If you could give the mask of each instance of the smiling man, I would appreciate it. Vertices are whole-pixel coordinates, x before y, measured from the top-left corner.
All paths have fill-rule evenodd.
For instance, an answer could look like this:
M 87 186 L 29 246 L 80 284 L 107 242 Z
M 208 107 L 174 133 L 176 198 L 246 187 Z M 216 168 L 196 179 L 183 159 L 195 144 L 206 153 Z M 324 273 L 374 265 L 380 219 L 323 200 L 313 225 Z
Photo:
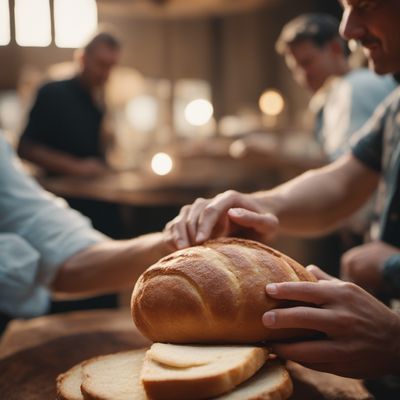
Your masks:
M 180 213 L 165 229 L 171 244 L 179 248 L 202 242 L 211 237 L 243 235 L 264 241 L 281 232 L 301 236 L 316 235 L 333 229 L 345 218 L 361 207 L 378 187 L 379 193 L 376 210 L 376 220 L 371 230 L 372 242 L 353 249 L 342 262 L 342 274 L 345 279 L 357 283 L 373 293 L 384 292 L 392 296 L 400 296 L 400 89 L 396 88 L 357 134 L 350 152 L 326 167 L 308 172 L 274 189 L 250 194 L 228 191 L 210 199 L 198 199 L 191 205 L 183 207 Z M 272 346 L 279 356 L 297 361 L 309 367 L 346 376 L 361 377 L 375 377 L 390 374 L 400 376 L 400 317 L 356 284 L 333 279 L 313 267 L 319 283 L 296 282 L 275 284 L 266 288 L 271 297 L 314 303 L 318 307 L 295 307 L 290 309 L 270 311 L 264 314 L 263 321 L 269 328 L 309 328 L 325 333 L 325 339 Z M 347 0 L 342 2 L 344 12 L 341 27 L 342 34 L 348 39 L 359 40 L 364 47 L 372 69 L 381 74 L 387 73 L 398 74 L 400 70 L 400 0 Z

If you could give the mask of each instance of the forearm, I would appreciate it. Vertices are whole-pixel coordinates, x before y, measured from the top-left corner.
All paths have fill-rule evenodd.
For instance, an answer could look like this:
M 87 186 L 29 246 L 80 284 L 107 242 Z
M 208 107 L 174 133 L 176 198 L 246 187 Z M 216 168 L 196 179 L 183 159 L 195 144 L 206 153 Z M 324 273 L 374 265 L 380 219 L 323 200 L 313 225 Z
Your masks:
M 335 163 L 319 169 L 309 171 L 290 181 L 269 191 L 254 193 L 265 212 L 270 212 L 279 217 L 281 233 L 309 236 L 327 232 L 335 228 L 342 220 L 350 215 L 364 203 L 373 192 L 377 184 L 378 178 L 377 174 L 365 168 L 354 158 L 345 157 Z
M 70 258 L 60 269 L 53 283 L 53 289 L 57 292 L 79 294 L 109 292 L 133 287 L 135 282 L 144 270 L 164 256 L 171 252 L 171 249 L 165 244 L 161 233 L 155 233 L 146 235 L 133 239 L 125 241 L 110 241 L 92 246 Z
M 79 167 L 81 160 L 63 152 L 57 151 L 48 147 L 29 140 L 22 140 L 18 149 L 18 154 L 23 158 L 34 163 L 48 171 L 65 175 L 79 175 Z

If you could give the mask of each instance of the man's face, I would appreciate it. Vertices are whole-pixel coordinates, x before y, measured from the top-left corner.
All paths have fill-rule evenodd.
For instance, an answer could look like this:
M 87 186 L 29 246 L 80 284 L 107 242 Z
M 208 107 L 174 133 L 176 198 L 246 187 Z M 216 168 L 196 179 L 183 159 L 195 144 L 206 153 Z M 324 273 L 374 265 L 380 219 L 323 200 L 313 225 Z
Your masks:
M 104 85 L 108 79 L 112 69 L 118 62 L 120 57 L 120 53 L 119 49 L 114 48 L 102 43 L 100 43 L 89 52 L 84 54 L 82 60 L 82 76 L 89 86 L 94 87 L 100 87 Z
M 285 56 L 286 63 L 297 83 L 315 93 L 323 85 L 327 78 L 334 74 L 334 68 L 335 62 L 333 50 L 329 44 L 322 47 L 318 47 L 311 40 L 305 40 L 292 44 L 289 48 Z
M 400 72 L 400 0 L 340 0 L 344 10 L 340 29 L 342 36 L 348 40 L 353 39 L 359 41 L 363 47 L 371 67 L 377 74 L 396 73 Z

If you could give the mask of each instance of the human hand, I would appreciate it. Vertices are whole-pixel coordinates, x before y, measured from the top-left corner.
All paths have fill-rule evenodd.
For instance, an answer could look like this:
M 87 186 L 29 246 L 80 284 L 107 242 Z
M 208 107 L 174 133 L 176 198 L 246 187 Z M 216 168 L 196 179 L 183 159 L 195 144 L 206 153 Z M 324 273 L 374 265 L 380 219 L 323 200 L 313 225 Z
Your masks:
M 344 254 L 341 259 L 341 278 L 344 280 L 353 282 L 368 291 L 374 294 L 381 292 L 385 289 L 385 286 L 382 277 L 382 273 L 384 262 L 391 256 L 400 252 L 400 249 L 387 244 L 381 241 L 376 241 L 358 246 L 351 249 Z
M 286 343 L 276 343 L 271 345 L 273 351 L 282 358 L 292 360 L 312 369 L 349 377 L 362 378 L 382 376 L 389 373 L 400 374 L 400 317 L 364 290 L 355 284 L 334 279 L 314 266 L 309 266 L 308 270 L 313 273 L 320 280 L 316 283 L 312 282 L 286 282 L 266 285 L 267 294 L 273 298 L 291 300 L 309 303 L 316 306 L 300 306 L 291 308 L 270 310 L 263 315 L 262 321 L 269 329 L 292 328 L 309 329 L 321 332 L 325 335 L 324 339 L 319 339 Z
M 264 213 L 256 199 L 252 198 L 250 194 L 244 194 L 232 190 L 222 193 L 211 199 L 198 198 L 192 205 L 187 205 L 182 208 L 178 216 L 168 223 L 163 232 L 168 236 L 170 244 L 179 249 L 193 245 L 199 244 L 211 238 L 226 236 L 238 236 L 263 241 L 271 240 L 276 235 L 279 223 L 277 218 L 273 215 L 268 213 Z

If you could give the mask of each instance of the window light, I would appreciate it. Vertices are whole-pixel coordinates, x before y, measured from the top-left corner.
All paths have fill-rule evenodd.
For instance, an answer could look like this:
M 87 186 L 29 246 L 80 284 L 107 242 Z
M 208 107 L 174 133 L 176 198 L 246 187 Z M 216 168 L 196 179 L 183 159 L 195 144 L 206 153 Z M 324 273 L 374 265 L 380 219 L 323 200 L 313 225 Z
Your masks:
M 54 7 L 55 33 L 55 40 L 56 46 L 66 48 L 77 48 L 83 45 L 88 38 L 97 28 L 97 6 L 95 0 L 54 0 Z
M 17 43 L 21 46 L 44 47 L 48 46 L 52 41 L 51 32 L 50 8 L 48 0 L 15 0 L 15 13 L 16 39 Z
M 10 40 L 10 21 L 9 4 L 9 0 L 0 0 L 0 46 L 3 46 L 9 44 Z

